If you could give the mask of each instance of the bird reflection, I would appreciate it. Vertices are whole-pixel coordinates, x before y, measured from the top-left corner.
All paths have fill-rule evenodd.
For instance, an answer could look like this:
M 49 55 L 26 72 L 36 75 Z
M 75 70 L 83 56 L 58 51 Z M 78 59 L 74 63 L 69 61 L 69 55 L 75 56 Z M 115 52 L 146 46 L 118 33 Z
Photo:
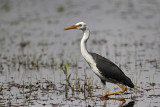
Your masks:
M 134 105 L 134 101 L 130 101 L 129 103 L 125 104 L 126 102 L 125 98 L 108 98 L 110 97 L 106 98 L 104 103 L 103 107 L 107 107 L 107 101 L 112 100 L 116 101 L 120 101 L 121 103 L 121 104 L 117 106 L 120 107 L 133 107 Z

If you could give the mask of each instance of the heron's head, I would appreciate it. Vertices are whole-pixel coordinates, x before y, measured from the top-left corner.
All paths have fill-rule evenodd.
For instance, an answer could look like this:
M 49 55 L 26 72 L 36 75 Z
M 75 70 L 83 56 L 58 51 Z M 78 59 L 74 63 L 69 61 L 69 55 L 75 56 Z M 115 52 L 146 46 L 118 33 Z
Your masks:
M 87 26 L 86 23 L 82 22 L 79 22 L 74 25 L 66 28 L 63 30 L 76 29 L 81 30 L 85 30 Z

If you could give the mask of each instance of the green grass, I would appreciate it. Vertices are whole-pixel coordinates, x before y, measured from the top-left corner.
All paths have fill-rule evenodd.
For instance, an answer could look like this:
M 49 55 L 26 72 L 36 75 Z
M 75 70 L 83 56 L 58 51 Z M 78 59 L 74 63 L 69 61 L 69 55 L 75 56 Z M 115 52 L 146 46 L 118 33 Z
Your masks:
M 68 63 L 67 61 L 65 65 L 62 64 L 62 66 L 56 66 L 62 71 L 63 71 L 64 74 L 66 78 L 66 81 L 70 87 L 71 85 L 70 84 L 70 80 L 71 74 L 68 75 Z

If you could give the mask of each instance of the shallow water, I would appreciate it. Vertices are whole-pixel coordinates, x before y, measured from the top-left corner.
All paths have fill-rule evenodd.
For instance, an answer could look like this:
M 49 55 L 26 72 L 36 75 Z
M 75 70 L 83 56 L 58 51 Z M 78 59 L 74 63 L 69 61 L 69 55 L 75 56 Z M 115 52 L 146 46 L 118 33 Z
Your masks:
M 25 1 L 17 0 L 12 1 L 8 0 L 1 0 L 0 7 L 0 106 L 80 106 L 118 106 L 123 102 L 122 99 L 126 100 L 124 105 L 128 106 L 141 107 L 141 106 L 148 107 L 159 106 L 160 90 L 159 75 L 160 77 L 160 21 L 160 2 L 157 0 L 125 0 L 121 1 L 113 0 L 86 0 L 53 0 L 42 1 L 36 0 L 29 0 Z M 68 31 L 64 31 L 63 29 L 80 21 L 83 21 L 87 23 L 91 31 L 91 36 L 87 44 L 89 51 L 97 53 L 106 57 L 118 65 L 133 82 L 135 85 L 135 89 L 126 88 L 129 89 L 123 94 L 110 96 L 110 99 L 103 100 L 99 97 L 104 93 L 103 87 L 98 77 L 90 70 L 88 65 L 82 57 L 80 51 L 80 40 L 83 32 L 74 30 Z M 68 85 L 65 75 L 57 66 L 65 67 L 67 61 L 68 63 L 67 70 L 68 72 L 67 77 L 71 74 Z M 119 90 L 117 86 L 109 83 L 107 83 L 107 91 L 111 92 Z

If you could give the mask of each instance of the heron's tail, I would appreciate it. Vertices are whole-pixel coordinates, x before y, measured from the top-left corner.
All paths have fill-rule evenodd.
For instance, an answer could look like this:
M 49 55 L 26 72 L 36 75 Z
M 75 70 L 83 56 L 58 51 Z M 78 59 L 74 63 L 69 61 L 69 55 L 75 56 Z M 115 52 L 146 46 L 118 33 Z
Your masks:
M 131 78 L 126 77 L 126 82 L 125 80 L 124 84 L 131 88 L 134 88 L 134 85 L 130 79 Z

